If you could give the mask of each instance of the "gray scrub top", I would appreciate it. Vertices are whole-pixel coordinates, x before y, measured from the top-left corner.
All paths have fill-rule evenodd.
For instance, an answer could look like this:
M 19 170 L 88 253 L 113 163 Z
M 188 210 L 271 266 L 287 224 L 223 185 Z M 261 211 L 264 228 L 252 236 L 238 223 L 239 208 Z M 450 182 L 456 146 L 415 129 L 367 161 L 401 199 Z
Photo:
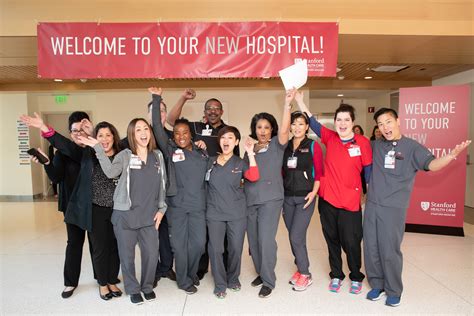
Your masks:
M 373 141 L 373 164 L 372 175 L 369 183 L 368 200 L 382 206 L 397 208 L 408 208 L 410 197 L 414 182 L 415 175 L 418 170 L 423 170 L 428 171 L 429 163 L 435 158 L 427 148 L 412 139 L 402 136 L 401 140 L 395 141 L 379 140 Z M 392 149 L 395 153 L 395 169 L 385 168 L 385 157 Z
M 205 211 L 206 207 L 206 195 L 205 176 L 207 169 L 208 157 L 201 152 L 193 149 L 192 151 L 182 149 L 185 159 L 182 161 L 174 161 L 176 180 L 178 191 L 175 196 L 169 197 L 168 201 L 170 206 L 188 211 L 193 210 Z
M 155 225 L 154 218 L 158 210 L 158 193 L 160 188 L 161 178 L 161 168 L 154 154 L 151 151 L 147 156 L 146 165 L 142 161 L 141 169 L 134 169 L 130 168 L 130 194 L 131 206 L 130 211 L 115 211 L 113 217 L 123 217 L 130 228 L 135 229 Z
M 207 209 L 206 218 L 210 220 L 219 221 L 231 221 L 240 219 L 246 217 L 246 201 L 243 186 L 243 176 L 245 171 L 248 170 L 248 165 L 239 157 L 234 155 L 222 166 L 217 163 L 217 157 L 212 157 L 208 164 L 208 173 L 209 177 L 208 181 Z
M 247 206 L 259 205 L 269 201 L 284 199 L 284 192 L 282 174 L 282 164 L 284 152 L 287 144 L 283 145 L 279 144 L 278 136 L 274 136 L 271 140 L 266 150 L 260 150 L 255 156 L 259 169 L 260 179 L 255 182 L 246 181 L 244 189 L 246 194 L 247 202 Z M 248 157 L 246 153 L 244 159 L 248 164 Z

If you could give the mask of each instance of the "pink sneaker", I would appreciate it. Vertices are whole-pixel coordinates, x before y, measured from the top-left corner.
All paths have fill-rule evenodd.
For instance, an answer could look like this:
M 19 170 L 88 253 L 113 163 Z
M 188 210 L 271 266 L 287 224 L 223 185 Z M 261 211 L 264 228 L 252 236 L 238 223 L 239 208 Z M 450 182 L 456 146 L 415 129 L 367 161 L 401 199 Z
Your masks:
M 298 291 L 303 291 L 307 289 L 313 282 L 311 275 L 306 275 L 300 274 L 300 276 L 297 281 L 295 285 L 293 286 L 293 290 Z
M 293 275 L 289 281 L 290 284 L 295 285 L 300 277 L 301 275 L 297 270 Z
M 362 282 L 355 281 L 351 281 L 351 285 L 350 290 L 349 292 L 352 294 L 359 294 L 362 290 Z
M 342 285 L 342 280 L 341 280 L 337 278 L 333 278 L 330 283 L 329 286 L 329 290 L 332 292 L 336 292 L 337 294 L 340 290 Z

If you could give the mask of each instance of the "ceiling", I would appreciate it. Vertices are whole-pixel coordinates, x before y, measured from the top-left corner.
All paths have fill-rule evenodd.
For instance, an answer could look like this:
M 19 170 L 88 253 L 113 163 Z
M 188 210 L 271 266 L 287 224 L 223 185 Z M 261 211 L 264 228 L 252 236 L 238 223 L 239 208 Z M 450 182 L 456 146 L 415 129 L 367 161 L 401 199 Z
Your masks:
M 376 90 L 389 91 L 404 87 L 431 85 L 432 80 L 468 70 L 474 69 L 474 37 L 468 36 L 366 35 L 340 34 L 339 41 L 338 67 L 342 69 L 335 78 L 310 78 L 307 85 L 310 90 L 346 90 L 346 95 L 352 90 Z M 11 36 L 9 37 L 0 37 L 0 90 L 6 91 L 77 90 L 117 89 L 140 89 L 152 83 L 156 84 L 157 80 L 143 79 L 91 79 L 84 83 L 77 80 L 67 80 L 57 83 L 49 79 L 37 79 L 37 45 L 35 36 Z M 246 79 L 188 79 L 160 80 L 160 86 L 178 88 L 191 86 L 198 88 L 254 87 L 281 88 L 281 81 L 277 78 L 264 79 L 254 78 Z M 397 73 L 380 73 L 370 70 L 381 65 L 405 65 L 409 67 Z M 371 75 L 370 81 L 363 78 Z M 361 93 L 357 93 L 355 97 L 361 97 Z

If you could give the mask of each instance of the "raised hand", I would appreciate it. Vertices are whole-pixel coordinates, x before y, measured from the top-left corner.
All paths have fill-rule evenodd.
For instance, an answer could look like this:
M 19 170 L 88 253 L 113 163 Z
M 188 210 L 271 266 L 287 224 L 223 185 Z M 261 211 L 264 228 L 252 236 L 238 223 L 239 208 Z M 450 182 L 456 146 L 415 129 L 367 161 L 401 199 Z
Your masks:
M 244 144 L 244 148 L 247 153 L 253 153 L 254 149 L 254 146 L 256 142 L 253 138 L 249 137 L 248 136 L 245 140 Z
M 196 92 L 192 89 L 189 88 L 185 89 L 182 95 L 183 98 L 187 100 L 191 100 L 195 98 L 196 94 Z
M 302 91 L 296 91 L 295 97 L 295 101 L 299 104 L 302 102 L 304 102 L 303 97 L 304 99 L 304 95 Z
M 454 158 L 455 158 L 466 148 L 471 144 L 471 140 L 467 140 L 455 146 L 454 149 L 452 149 L 449 155 L 450 155 Z
M 152 94 L 160 95 L 161 97 L 162 93 L 162 89 L 160 86 L 159 88 L 155 87 L 150 87 L 149 89 L 148 87 L 148 91 Z
M 24 114 L 20 116 L 20 120 L 29 127 L 33 127 L 41 129 L 45 127 L 46 127 L 43 120 L 42 119 L 39 115 L 38 113 L 34 112 L 34 116 L 29 116 Z
M 83 144 L 87 146 L 93 147 L 97 144 L 99 143 L 96 139 L 90 136 L 87 137 L 83 136 L 77 136 L 78 141 Z
M 87 119 L 82 119 L 81 122 L 81 129 L 89 136 L 93 135 L 93 126 L 91 122 Z
M 207 146 L 203 140 L 199 140 L 193 143 L 199 148 L 205 150 L 207 149 Z
M 297 91 L 295 88 L 291 89 L 286 91 L 285 101 L 285 105 L 288 106 L 289 106 L 294 99 Z

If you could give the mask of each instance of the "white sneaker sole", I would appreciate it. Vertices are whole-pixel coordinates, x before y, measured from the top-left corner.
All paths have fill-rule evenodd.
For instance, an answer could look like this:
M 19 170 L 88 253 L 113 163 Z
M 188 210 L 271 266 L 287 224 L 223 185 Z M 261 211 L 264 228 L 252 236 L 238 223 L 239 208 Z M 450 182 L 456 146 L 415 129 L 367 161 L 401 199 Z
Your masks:
M 293 286 L 293 290 L 296 291 L 303 291 L 307 289 L 313 282 L 313 280 L 310 280 L 306 286 L 304 287 L 299 287 L 295 286 L 297 285 Z
M 376 301 L 380 300 L 384 295 L 385 297 L 385 292 L 382 292 L 379 294 L 380 295 L 374 298 L 367 298 L 367 299 L 372 301 Z

